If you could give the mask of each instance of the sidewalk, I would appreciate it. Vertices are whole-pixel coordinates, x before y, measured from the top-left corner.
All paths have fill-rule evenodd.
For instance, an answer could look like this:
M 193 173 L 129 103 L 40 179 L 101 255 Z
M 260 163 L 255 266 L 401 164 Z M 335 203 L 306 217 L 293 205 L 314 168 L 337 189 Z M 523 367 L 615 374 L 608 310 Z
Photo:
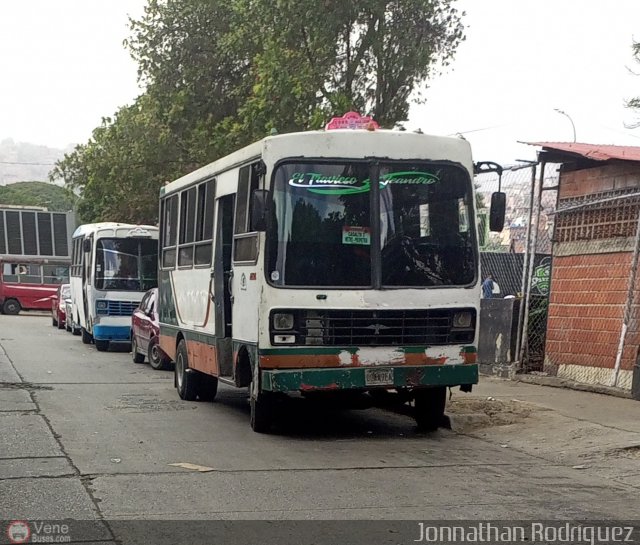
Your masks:
M 448 409 L 454 431 L 535 456 L 540 458 L 542 464 L 567 466 L 612 480 L 622 485 L 640 489 L 640 403 L 634 400 L 581 391 L 525 383 L 490 377 L 481 377 L 480 383 L 470 395 L 454 390 Z
M 640 433 L 640 401 L 595 393 L 562 388 L 538 385 L 483 376 L 471 395 L 475 397 L 486 397 L 491 396 L 497 399 L 511 400 L 516 399 L 537 405 L 557 412 L 567 417 L 587 421 L 609 427 Z

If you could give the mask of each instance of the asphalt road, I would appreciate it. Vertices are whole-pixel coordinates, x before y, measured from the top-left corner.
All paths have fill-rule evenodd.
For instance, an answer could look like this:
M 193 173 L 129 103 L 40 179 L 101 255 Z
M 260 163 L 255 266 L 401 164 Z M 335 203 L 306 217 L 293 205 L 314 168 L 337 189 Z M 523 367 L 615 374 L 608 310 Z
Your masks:
M 419 434 L 411 417 L 380 410 L 321 412 L 303 400 L 292 402 L 276 435 L 261 435 L 250 431 L 247 392 L 222 386 L 215 403 L 183 402 L 175 394 L 172 371 L 155 371 L 146 364 L 134 364 L 127 352 L 100 353 L 65 331 L 55 329 L 47 316 L 25 314 L 18 316 L 0 316 L 0 519 L 77 519 L 99 521 L 85 541 L 128 542 L 118 531 L 123 521 L 240 519 L 369 520 L 636 518 L 638 513 L 637 492 L 603 479 L 474 437 L 446 430 L 431 434 Z M 161 542 L 144 531 L 130 542 Z M 211 469 L 204 473 L 170 464 L 189 463 Z

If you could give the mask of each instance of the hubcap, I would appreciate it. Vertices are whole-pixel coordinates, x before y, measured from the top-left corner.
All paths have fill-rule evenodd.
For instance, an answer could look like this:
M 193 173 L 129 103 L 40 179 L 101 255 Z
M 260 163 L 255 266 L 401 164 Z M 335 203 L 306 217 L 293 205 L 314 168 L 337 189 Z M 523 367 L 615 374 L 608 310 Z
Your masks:
M 176 362 L 176 371 L 178 387 L 180 389 L 182 389 L 183 378 L 184 366 L 183 358 L 181 354 L 178 354 Z
M 160 359 L 159 349 L 157 344 L 154 344 L 151 351 L 151 356 L 155 361 L 159 361 Z

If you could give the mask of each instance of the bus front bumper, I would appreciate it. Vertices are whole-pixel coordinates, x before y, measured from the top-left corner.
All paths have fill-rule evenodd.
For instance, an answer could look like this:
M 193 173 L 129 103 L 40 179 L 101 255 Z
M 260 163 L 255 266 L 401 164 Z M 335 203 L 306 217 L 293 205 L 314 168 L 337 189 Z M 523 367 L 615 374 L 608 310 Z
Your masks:
M 127 342 L 131 341 L 130 334 L 131 328 L 127 326 L 94 325 L 92 333 L 95 340 L 113 341 L 116 342 L 118 341 Z
M 439 386 L 473 385 L 478 383 L 478 364 L 457 364 L 453 365 L 436 365 L 389 367 L 368 367 L 278 370 L 261 370 L 261 390 L 273 392 L 304 391 L 356 390 L 379 388 L 388 389 Z

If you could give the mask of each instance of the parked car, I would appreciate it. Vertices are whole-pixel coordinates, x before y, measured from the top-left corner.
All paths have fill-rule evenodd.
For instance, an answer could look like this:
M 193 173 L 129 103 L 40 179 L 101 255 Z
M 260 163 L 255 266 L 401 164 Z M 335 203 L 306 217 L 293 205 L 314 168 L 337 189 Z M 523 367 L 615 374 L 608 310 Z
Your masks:
M 157 313 L 157 306 L 158 292 L 157 288 L 153 288 L 146 293 L 142 299 L 139 306 L 135 309 L 132 316 L 131 335 L 131 344 L 132 358 L 135 363 L 143 363 L 148 356 L 150 365 L 155 369 L 169 369 L 171 361 L 162 351 L 159 345 L 159 317 Z
M 52 325 L 60 329 L 64 329 L 66 321 L 66 301 L 70 296 L 70 284 L 61 284 L 57 289 L 55 295 L 51 298 Z
M 65 301 L 66 312 L 66 316 L 65 327 L 67 332 L 71 332 L 74 335 L 81 335 L 81 329 L 79 325 L 74 322 L 73 317 L 73 312 L 72 301 L 70 298 Z

